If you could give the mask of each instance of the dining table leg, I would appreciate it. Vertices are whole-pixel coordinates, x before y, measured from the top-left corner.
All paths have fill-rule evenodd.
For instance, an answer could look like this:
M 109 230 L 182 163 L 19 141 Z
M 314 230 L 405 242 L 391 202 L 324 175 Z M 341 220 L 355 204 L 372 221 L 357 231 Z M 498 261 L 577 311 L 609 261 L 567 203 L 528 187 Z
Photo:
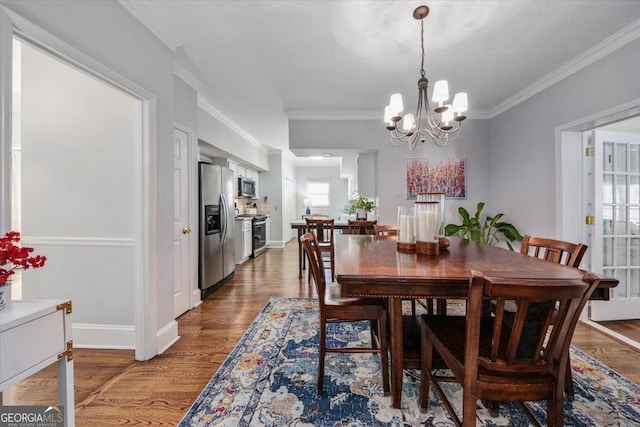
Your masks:
M 391 388 L 392 406 L 399 409 L 401 406 L 403 379 L 403 345 L 402 310 L 402 298 L 390 298 L 389 302 L 390 312 L 389 318 L 390 322 L 391 359 Z
M 298 228 L 298 257 L 299 275 L 299 279 L 303 278 L 302 272 L 303 268 L 302 264 L 303 262 L 303 253 L 302 244 L 300 239 L 303 234 L 303 230 L 300 228 Z

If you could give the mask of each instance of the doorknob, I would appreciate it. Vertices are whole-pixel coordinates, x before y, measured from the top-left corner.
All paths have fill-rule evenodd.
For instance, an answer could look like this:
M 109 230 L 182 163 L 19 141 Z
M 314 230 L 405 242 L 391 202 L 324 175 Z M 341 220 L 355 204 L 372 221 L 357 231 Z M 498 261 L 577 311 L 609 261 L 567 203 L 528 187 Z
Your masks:
M 182 233 L 185 234 L 189 234 L 191 231 L 192 230 L 188 227 L 186 227 L 182 229 Z

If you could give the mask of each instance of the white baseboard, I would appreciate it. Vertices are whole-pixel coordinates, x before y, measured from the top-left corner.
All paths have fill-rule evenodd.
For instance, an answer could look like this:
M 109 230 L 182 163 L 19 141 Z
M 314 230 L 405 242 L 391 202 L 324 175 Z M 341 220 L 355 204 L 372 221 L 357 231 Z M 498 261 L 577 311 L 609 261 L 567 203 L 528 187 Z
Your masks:
M 170 322 L 158 332 L 156 338 L 157 342 L 158 354 L 161 354 L 168 349 L 172 345 L 180 339 L 180 337 L 178 334 L 178 323 L 174 320 Z
M 268 245 L 268 248 L 284 248 L 286 242 L 280 241 L 270 241 Z
M 74 323 L 72 328 L 73 332 L 73 346 L 76 348 L 91 348 L 114 349 L 135 349 L 135 325 L 84 324 Z
M 83 324 L 73 323 L 73 347 L 78 348 L 121 349 L 135 350 L 135 327 L 132 325 Z M 181 338 L 178 334 L 178 323 L 174 320 L 169 323 L 156 334 L 158 353 L 156 354 L 161 354 Z

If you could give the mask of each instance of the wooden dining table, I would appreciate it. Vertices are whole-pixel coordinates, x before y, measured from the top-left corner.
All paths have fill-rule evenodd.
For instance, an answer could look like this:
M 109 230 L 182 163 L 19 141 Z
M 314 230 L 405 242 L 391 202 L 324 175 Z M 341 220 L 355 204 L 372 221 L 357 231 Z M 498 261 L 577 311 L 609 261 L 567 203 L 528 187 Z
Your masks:
M 389 300 L 391 368 L 391 394 L 393 408 L 400 408 L 402 393 L 403 369 L 403 322 L 402 299 L 431 298 L 449 299 L 456 298 L 466 298 L 471 271 L 514 277 L 548 279 L 581 279 L 585 271 L 492 246 L 480 244 L 460 238 L 452 237 L 448 248 L 440 251 L 439 255 L 418 255 L 414 252 L 397 250 L 395 237 L 386 237 L 340 234 L 335 239 L 336 280 L 341 286 L 341 294 L 346 297 L 365 297 L 384 298 Z M 609 289 L 619 284 L 616 278 L 600 276 L 602 280 L 592 299 L 608 299 Z

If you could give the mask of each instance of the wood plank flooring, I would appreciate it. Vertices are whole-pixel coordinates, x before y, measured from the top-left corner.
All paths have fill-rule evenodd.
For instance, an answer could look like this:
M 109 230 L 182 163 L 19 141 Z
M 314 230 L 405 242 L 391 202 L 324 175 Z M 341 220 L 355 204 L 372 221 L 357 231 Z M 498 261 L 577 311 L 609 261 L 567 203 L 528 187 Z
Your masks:
M 601 321 L 596 322 L 603 326 L 635 341 L 640 343 L 640 319 L 632 319 L 634 320 L 612 321 Z
M 270 249 L 263 255 L 238 266 L 233 279 L 203 301 L 201 305 L 178 318 L 180 340 L 164 353 L 147 362 L 133 361 L 133 351 L 81 349 L 74 349 L 75 372 L 76 426 L 83 427 L 126 425 L 172 426 L 176 425 L 262 308 L 271 297 L 315 297 L 313 287 L 297 277 L 297 245 L 293 240 L 283 249 Z M 633 381 L 640 383 L 640 354 L 593 329 L 579 325 L 574 336 L 574 344 Z M 36 374 L 12 388 L 7 404 L 46 405 L 56 403 L 56 368 L 51 367 Z

